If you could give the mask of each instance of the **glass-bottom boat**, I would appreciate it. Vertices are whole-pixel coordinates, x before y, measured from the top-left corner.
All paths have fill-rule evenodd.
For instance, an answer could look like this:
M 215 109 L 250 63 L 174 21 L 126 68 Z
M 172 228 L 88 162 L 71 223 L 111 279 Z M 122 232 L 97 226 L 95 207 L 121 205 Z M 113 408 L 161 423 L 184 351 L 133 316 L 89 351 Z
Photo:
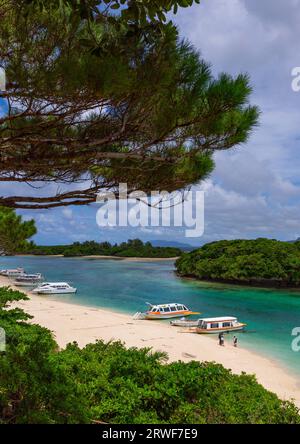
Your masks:
M 179 317 L 184 317 L 197 314 L 201 314 L 198 312 L 194 312 L 188 309 L 184 304 L 176 303 L 161 304 L 157 305 L 147 303 L 150 309 L 143 313 L 139 312 L 136 313 L 133 318 L 136 319 L 146 319 L 150 320 L 161 319 L 167 319 Z
M 223 316 L 225 317 L 221 317 L 209 318 L 199 319 L 197 327 L 190 330 L 200 334 L 206 334 L 219 333 L 239 331 L 243 330 L 245 328 L 246 324 L 238 322 L 237 318 L 235 317 Z
M 37 273 L 35 274 L 24 274 L 19 276 L 21 277 L 17 277 L 14 282 L 14 285 L 18 286 L 27 287 L 33 287 L 39 284 L 43 278 L 41 273 Z
M 15 269 L 8 269 L 2 270 L 1 269 L 0 274 L 4 276 L 13 278 L 15 277 L 22 276 L 25 272 L 24 268 L 17 268 Z

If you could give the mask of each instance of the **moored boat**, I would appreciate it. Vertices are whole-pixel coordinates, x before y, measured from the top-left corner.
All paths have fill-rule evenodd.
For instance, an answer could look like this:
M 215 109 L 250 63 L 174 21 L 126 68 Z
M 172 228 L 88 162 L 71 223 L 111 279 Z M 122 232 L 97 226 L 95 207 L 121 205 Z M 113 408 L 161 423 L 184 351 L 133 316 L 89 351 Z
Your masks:
M 170 321 L 170 325 L 178 327 L 186 327 L 184 328 L 193 327 L 197 327 L 199 322 L 199 319 L 193 320 L 188 320 L 184 318 L 182 319 L 177 319 L 173 321 Z
M 0 271 L 0 274 L 4 276 L 11 277 L 17 277 L 22 275 L 26 273 L 25 272 L 24 268 L 17 268 L 15 269 L 5 269 Z
M 42 294 L 65 294 L 76 293 L 77 289 L 69 285 L 68 283 L 64 282 L 56 282 L 48 283 L 50 282 L 45 282 L 40 285 L 33 290 L 32 291 L 33 293 Z
M 139 312 L 136 313 L 133 318 L 136 319 L 145 319 L 149 320 L 162 319 L 167 319 L 179 317 L 188 316 L 196 314 L 199 314 L 199 312 L 194 312 L 190 310 L 183 304 L 176 303 L 160 304 L 155 305 L 148 303 L 150 309 L 143 313 Z
M 196 327 L 191 330 L 199 334 L 207 334 L 220 333 L 229 332 L 240 331 L 244 329 L 246 325 L 245 323 L 240 323 L 236 317 L 225 316 L 223 317 L 207 318 L 199 319 L 197 327 Z
M 15 279 L 14 284 L 14 285 L 18 286 L 29 287 L 33 287 L 40 283 L 42 279 L 42 273 L 30 274 L 23 273 L 25 274 L 21 275 Z

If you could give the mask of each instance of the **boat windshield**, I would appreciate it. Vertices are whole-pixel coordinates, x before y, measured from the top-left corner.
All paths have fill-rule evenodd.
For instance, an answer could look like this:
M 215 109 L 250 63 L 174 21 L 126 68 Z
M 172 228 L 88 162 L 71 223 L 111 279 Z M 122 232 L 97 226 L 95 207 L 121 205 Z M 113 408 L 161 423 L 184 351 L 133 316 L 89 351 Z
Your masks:
M 205 321 L 201 320 L 199 320 L 198 325 L 198 327 L 203 329 L 207 329 L 207 325 Z
M 171 305 L 156 306 L 152 306 L 149 310 L 149 312 L 156 312 L 165 313 L 181 311 L 188 311 L 188 309 L 186 306 L 178 304 L 169 304 Z

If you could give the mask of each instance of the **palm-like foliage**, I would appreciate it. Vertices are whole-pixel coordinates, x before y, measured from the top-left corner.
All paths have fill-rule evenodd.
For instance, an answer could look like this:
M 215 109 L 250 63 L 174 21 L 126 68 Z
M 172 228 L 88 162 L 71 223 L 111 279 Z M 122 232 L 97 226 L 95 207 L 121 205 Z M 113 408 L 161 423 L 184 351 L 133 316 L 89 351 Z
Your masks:
M 21 216 L 16 214 L 14 210 L 10 208 L 0 207 L 0 253 L 10 254 L 14 254 L 18 252 L 24 252 L 30 245 L 28 241 L 36 232 L 34 220 L 23 221 Z

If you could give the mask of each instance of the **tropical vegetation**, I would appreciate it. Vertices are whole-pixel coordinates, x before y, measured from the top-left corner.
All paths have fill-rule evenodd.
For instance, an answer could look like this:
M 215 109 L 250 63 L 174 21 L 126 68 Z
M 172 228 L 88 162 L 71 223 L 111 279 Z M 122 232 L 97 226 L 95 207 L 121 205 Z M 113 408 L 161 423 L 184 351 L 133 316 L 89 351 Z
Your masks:
M 6 331 L 6 350 L 0 353 L 0 424 L 36 423 L 89 423 L 97 421 L 112 423 L 219 423 L 286 423 L 291 424 L 300 423 L 299 411 L 292 402 L 283 401 L 257 383 L 254 376 L 244 374 L 236 376 L 219 364 L 195 361 L 188 363 L 179 362 L 167 363 L 165 354 L 147 349 L 126 348 L 119 342 L 104 343 L 100 340 L 81 349 L 76 343 L 68 344 L 65 349 L 59 349 L 50 331 L 38 325 L 28 323 L 29 316 L 22 309 L 10 306 L 11 302 L 28 298 L 23 294 L 8 288 L 0 288 L 0 326 Z
M 29 239 L 36 233 L 36 229 L 34 220 L 28 220 L 24 221 L 20 215 L 17 215 L 13 209 L 0 206 L 0 254 L 4 254 L 11 255 L 32 248 L 33 244 Z
M 222 281 L 222 282 L 281 287 L 295 287 L 300 285 L 300 241 L 294 242 L 284 242 L 271 239 L 260 238 L 253 240 L 225 240 L 209 243 L 196 250 L 182 255 L 176 262 L 176 267 L 178 274 L 204 280 Z
M 70 245 L 44 246 L 34 246 L 26 250 L 27 253 L 39 255 L 62 255 L 68 257 L 80 256 L 101 255 L 105 256 L 128 257 L 156 258 L 179 257 L 182 252 L 179 248 L 169 247 L 155 247 L 149 242 L 143 243 L 140 239 L 127 240 L 129 241 L 113 245 L 108 242 L 103 242 L 99 243 L 94 241 L 76 242 Z

